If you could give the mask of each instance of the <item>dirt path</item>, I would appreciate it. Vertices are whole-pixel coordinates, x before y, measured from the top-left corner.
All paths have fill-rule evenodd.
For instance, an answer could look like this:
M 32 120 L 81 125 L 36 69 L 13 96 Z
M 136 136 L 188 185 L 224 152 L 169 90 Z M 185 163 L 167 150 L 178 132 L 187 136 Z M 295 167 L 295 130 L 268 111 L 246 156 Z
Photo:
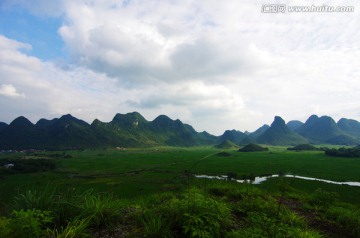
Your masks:
M 355 238 L 357 237 L 353 236 L 334 224 L 329 221 L 322 219 L 321 218 L 316 212 L 304 209 L 303 205 L 300 201 L 286 198 L 282 200 L 282 204 L 299 215 L 299 216 L 304 217 L 307 223 L 310 228 L 319 231 L 324 237 L 331 238 Z

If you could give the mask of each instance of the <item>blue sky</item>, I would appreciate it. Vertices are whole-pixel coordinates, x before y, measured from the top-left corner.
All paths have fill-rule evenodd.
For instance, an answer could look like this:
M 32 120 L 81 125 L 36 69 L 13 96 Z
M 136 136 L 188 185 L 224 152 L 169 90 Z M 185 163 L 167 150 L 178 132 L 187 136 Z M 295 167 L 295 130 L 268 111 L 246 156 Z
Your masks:
M 7 36 L 7 37 L 21 42 L 25 42 L 31 45 L 32 49 L 27 51 L 26 53 L 44 60 L 53 60 L 59 58 L 66 58 L 66 54 L 64 48 L 64 44 L 61 38 L 57 32 L 62 23 L 63 19 L 60 17 L 36 16 L 21 8 L 14 8 L 0 9 L 0 34 Z
M 0 8 L 0 120 L 8 123 L 22 114 L 34 122 L 42 118 L 49 119 L 70 113 L 89 122 L 97 118 L 103 121 L 110 121 L 115 114 L 138 111 L 150 121 L 162 113 L 195 126 L 196 130 L 219 134 L 227 129 L 254 130 L 266 123 L 270 124 L 276 115 L 282 116 L 286 121 L 294 119 L 304 121 L 312 114 L 332 116 L 336 121 L 342 117 L 360 120 L 360 54 L 359 41 L 360 3 L 356 1 L 331 1 L 319 0 L 310 4 L 334 6 L 354 6 L 354 12 L 305 12 L 263 13 L 262 9 L 269 1 L 231 0 L 220 3 L 214 0 L 153 1 L 105 0 L 52 0 L 1 0 Z M 309 0 L 281 1 L 288 6 L 309 6 Z

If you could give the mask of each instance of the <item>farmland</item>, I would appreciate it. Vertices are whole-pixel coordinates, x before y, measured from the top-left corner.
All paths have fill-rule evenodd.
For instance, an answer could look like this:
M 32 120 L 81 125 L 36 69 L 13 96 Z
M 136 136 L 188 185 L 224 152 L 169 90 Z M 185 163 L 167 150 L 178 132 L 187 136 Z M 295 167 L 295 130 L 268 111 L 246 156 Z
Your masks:
M 158 147 L 160 148 L 117 150 L 100 150 L 66 151 L 67 158 L 50 158 L 56 162 L 56 170 L 36 173 L 24 173 L 8 175 L 4 177 L 1 184 L 2 198 L 9 199 L 19 191 L 31 188 L 42 188 L 48 185 L 55 186 L 59 189 L 71 188 L 80 190 L 93 189 L 100 192 L 111 192 L 122 198 L 129 198 L 146 194 L 159 192 L 170 189 L 182 189 L 185 183 L 191 182 L 195 179 L 186 175 L 188 174 L 225 175 L 230 172 L 235 172 L 238 178 L 252 176 L 283 173 L 293 174 L 337 181 L 360 181 L 360 159 L 354 158 L 326 157 L 323 152 L 291 152 L 282 147 L 272 147 L 269 152 L 241 153 L 234 150 L 226 150 L 231 156 L 221 156 L 221 150 L 208 147 L 184 148 Z M 353 198 L 344 195 L 344 199 L 360 202 L 360 196 L 354 194 Z M 319 186 L 324 186 L 328 189 L 338 190 L 339 186 L 315 183 Z M 10 157 L 22 159 L 25 155 L 19 154 L 2 155 L 3 158 Z M 314 182 L 294 180 L 295 185 L 299 183 L 311 186 Z M 360 188 L 345 186 L 344 190 L 359 191 Z M 46 157 L 47 152 L 42 155 Z
M 325 195 L 336 194 L 338 202 L 348 204 L 347 206 L 360 206 L 360 187 L 328 184 L 322 182 L 280 177 L 270 179 L 260 185 L 245 185 L 228 181 L 217 181 L 206 179 L 196 179 L 193 175 L 197 174 L 210 175 L 222 175 L 231 174 L 240 179 L 272 174 L 292 174 L 336 181 L 351 181 L 360 182 L 360 159 L 354 158 L 328 157 L 321 151 L 301 152 L 289 151 L 284 147 L 271 147 L 269 151 L 249 153 L 243 153 L 229 149 L 218 149 L 211 147 L 180 148 L 174 147 L 158 147 L 154 148 L 85 150 L 77 150 L 57 152 L 20 153 L 2 154 L 0 161 L 11 160 L 15 165 L 24 161 L 49 160 L 55 165 L 37 172 L 19 172 L 2 170 L 0 188 L 1 194 L 2 213 L 6 215 L 13 206 L 14 199 L 31 191 L 51 191 L 51 194 L 86 194 L 90 191 L 94 194 L 105 194 L 115 201 L 126 201 L 127 205 L 131 201 L 146 201 L 155 196 L 163 196 L 170 193 L 174 196 L 179 196 L 195 189 L 206 192 L 216 191 L 229 185 L 233 191 L 255 190 L 259 193 L 270 194 L 261 196 L 271 196 L 270 200 L 280 196 L 282 189 L 287 186 L 290 196 L 303 199 L 319 192 L 319 187 Z

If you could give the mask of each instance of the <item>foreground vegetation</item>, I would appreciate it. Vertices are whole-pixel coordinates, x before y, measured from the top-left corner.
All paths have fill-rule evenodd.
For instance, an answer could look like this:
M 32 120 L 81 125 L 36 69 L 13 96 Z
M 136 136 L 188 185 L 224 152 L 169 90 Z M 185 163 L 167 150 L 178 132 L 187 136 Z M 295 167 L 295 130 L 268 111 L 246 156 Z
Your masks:
M 226 174 L 238 179 L 267 174 L 278 174 L 289 173 L 338 181 L 360 181 L 360 162 L 358 158 L 339 158 L 326 156 L 321 151 L 303 152 L 288 151 L 281 147 L 273 147 L 264 152 L 242 153 L 235 150 L 222 150 L 208 147 L 200 148 L 165 148 L 116 150 L 68 151 L 59 153 L 25 154 L 1 154 L 0 163 L 40 164 L 39 170 L 2 170 L 0 188 L 1 196 L 0 237 L 208 237 L 360 237 L 360 188 L 280 177 L 271 179 L 259 185 L 241 184 L 231 181 L 217 181 L 205 179 L 196 179 L 191 175 L 196 174 L 219 175 Z M 20 166 L 20 168 L 34 168 L 31 166 Z
M 79 194 L 68 191 L 64 193 L 59 193 L 49 188 L 43 191 L 30 190 L 25 193 L 17 195 L 11 203 L 11 210 L 7 216 L 0 217 L 0 237 L 7 237 L 177 237 L 329 237 L 360 237 L 360 216 L 359 209 L 355 205 L 345 204 L 338 201 L 336 195 L 319 189 L 312 195 L 298 193 L 282 181 L 278 193 L 268 193 L 246 184 L 240 185 L 233 182 L 209 182 L 206 188 L 200 185 L 192 187 L 182 192 L 166 192 L 131 201 L 117 198 L 110 194 L 96 193 L 89 191 Z

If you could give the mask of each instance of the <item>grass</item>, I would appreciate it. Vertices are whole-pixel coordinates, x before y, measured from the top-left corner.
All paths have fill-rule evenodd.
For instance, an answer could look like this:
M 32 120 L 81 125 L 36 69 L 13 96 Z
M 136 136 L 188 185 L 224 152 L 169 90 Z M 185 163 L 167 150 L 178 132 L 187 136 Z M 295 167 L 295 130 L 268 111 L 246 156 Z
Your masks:
M 229 181 L 209 181 L 206 185 L 199 183 L 181 192 L 165 192 L 142 197 L 134 200 L 119 199 L 108 193 L 96 193 L 92 191 L 81 193 L 74 192 L 64 193 L 55 192 L 45 203 L 53 202 L 53 206 L 42 208 L 48 210 L 30 209 L 25 210 L 20 206 L 35 207 L 43 196 L 42 192 L 36 191 L 30 191 L 34 198 L 25 203 L 20 203 L 6 216 L 0 216 L 0 233 L 5 237 L 12 237 L 15 233 L 20 237 L 28 237 L 24 234 L 30 234 L 34 237 L 91 237 L 94 231 L 104 230 L 109 233 L 113 232 L 117 227 L 126 228 L 128 232 L 127 237 L 281 237 L 322 237 L 323 228 L 310 226 L 307 218 L 299 214 L 298 209 L 292 210 L 283 202 L 287 199 L 296 199 L 303 202 L 308 212 L 315 214 L 320 214 L 327 224 L 333 224 L 349 234 L 358 235 L 359 215 L 356 206 L 339 202 L 337 199 L 328 196 L 332 193 L 320 190 L 314 195 L 305 194 L 284 183 L 279 185 L 277 191 L 269 193 L 251 184 L 239 184 Z
M 283 147 L 270 147 L 268 152 L 242 153 L 230 149 L 226 150 L 209 147 L 183 148 L 159 147 L 160 148 L 129 149 L 125 151 L 105 150 L 66 151 L 67 158 L 51 158 L 56 164 L 56 170 L 39 172 L 7 174 L 0 177 L 0 201 L 2 205 L 0 212 L 0 225 L 9 228 L 14 221 L 10 214 L 14 211 L 39 210 L 53 215 L 51 223 L 41 227 L 41 231 L 52 237 L 80 237 L 91 236 L 93 230 L 112 230 L 116 233 L 116 227 L 122 227 L 134 236 L 159 237 L 172 237 L 181 234 L 186 237 L 206 237 L 212 234 L 223 237 L 321 237 L 322 232 L 308 226 L 305 218 L 285 207 L 279 200 L 290 198 L 299 200 L 311 211 L 317 212 L 322 220 L 334 223 L 338 227 L 357 237 L 360 229 L 358 209 L 360 204 L 360 187 L 334 185 L 315 181 L 308 181 L 292 178 L 273 178 L 260 185 L 241 184 L 223 181 L 213 181 L 206 179 L 196 179 L 190 174 L 201 174 L 214 175 L 231 174 L 238 177 L 268 174 L 287 173 L 338 181 L 360 181 L 360 159 L 328 157 L 321 152 L 300 152 L 288 151 Z M 20 159 L 21 155 L 16 154 L 6 155 L 2 154 L 0 158 Z M 339 194 L 336 200 L 326 200 L 329 194 Z M 310 195 L 317 191 L 317 197 Z M 223 152 L 228 156 L 218 156 Z M 4 234 L 12 230 L 4 229 Z M 47 152 L 40 157 L 46 158 Z
M 221 150 L 209 147 L 185 148 L 176 148 L 162 147 L 158 148 L 138 149 L 129 149 L 125 151 L 107 150 L 67 151 L 66 154 L 72 157 L 55 159 L 58 168 L 54 171 L 2 176 L 5 180 L 0 185 L 0 195 L 3 202 L 8 202 L 14 195 L 35 187 L 41 190 L 45 190 L 49 182 L 63 192 L 70 188 L 76 191 L 83 192 L 90 189 L 99 192 L 113 192 L 117 197 L 126 198 L 147 195 L 169 189 L 180 190 L 187 186 L 186 172 L 198 174 L 216 175 L 227 174 L 233 171 L 239 178 L 243 175 L 250 175 L 275 174 L 281 172 L 332 180 L 339 181 L 360 181 L 360 160 L 355 158 L 341 158 L 327 157 L 321 152 L 296 152 L 288 151 L 282 147 L 271 147 L 269 152 L 242 153 L 231 150 Z M 350 187 L 342 188 L 343 192 L 350 191 L 349 194 L 358 189 Z M 217 156 L 216 154 L 223 151 L 231 156 Z M 309 184 L 306 180 L 297 183 Z M 319 183 L 315 186 L 328 186 Z M 0 159 L 6 155 L 1 155 Z

